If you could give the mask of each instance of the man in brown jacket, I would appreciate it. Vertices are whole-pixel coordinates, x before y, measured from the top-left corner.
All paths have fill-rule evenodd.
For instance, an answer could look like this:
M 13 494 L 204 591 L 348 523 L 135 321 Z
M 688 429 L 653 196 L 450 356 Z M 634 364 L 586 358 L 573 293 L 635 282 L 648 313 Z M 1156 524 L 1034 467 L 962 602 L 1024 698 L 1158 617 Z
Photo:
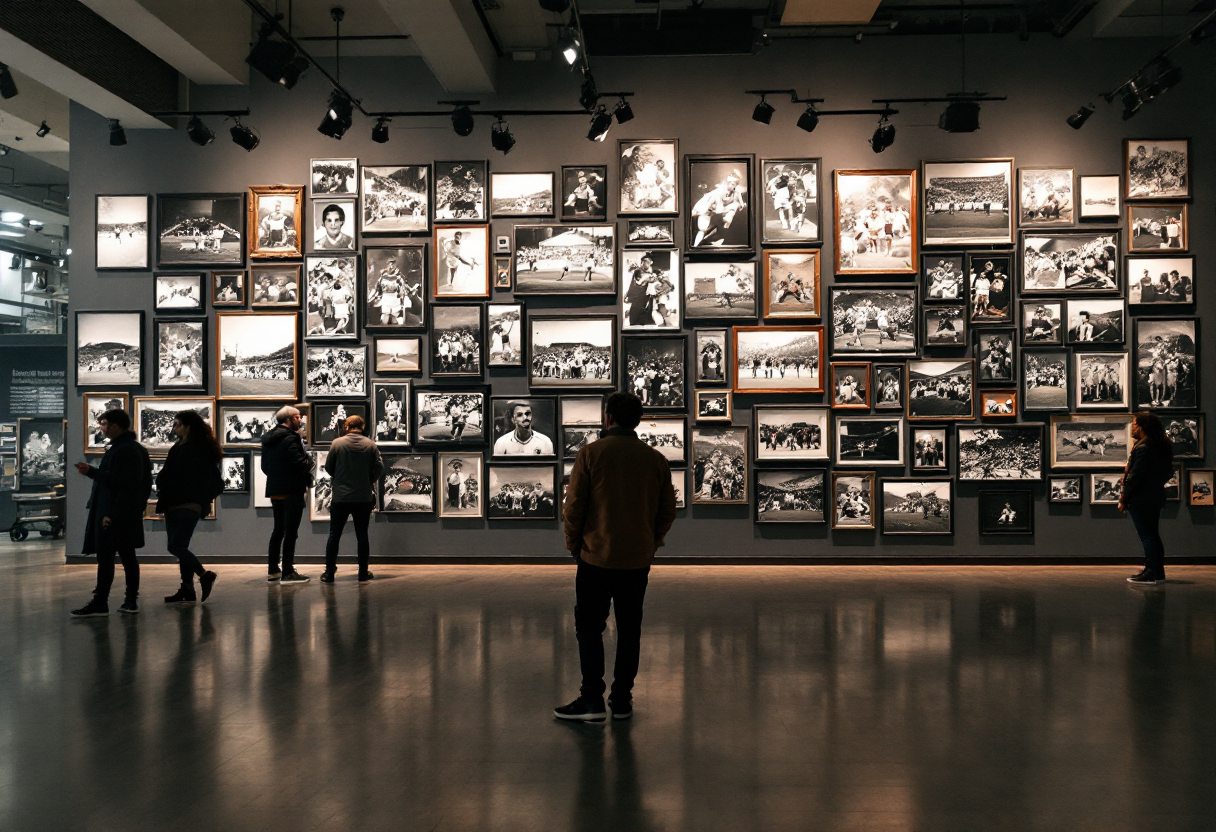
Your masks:
M 604 437 L 581 449 L 574 464 L 564 510 L 565 545 L 577 561 L 575 622 L 582 678 L 579 698 L 553 711 L 558 719 L 600 722 L 606 720 L 603 635 L 610 607 L 614 605 L 618 639 L 613 682 L 608 704 L 617 720 L 632 716 L 632 690 L 639 664 L 642 611 L 649 570 L 655 553 L 675 519 L 676 501 L 667 460 L 634 433 L 643 413 L 641 399 L 630 393 L 613 393 L 604 405 Z

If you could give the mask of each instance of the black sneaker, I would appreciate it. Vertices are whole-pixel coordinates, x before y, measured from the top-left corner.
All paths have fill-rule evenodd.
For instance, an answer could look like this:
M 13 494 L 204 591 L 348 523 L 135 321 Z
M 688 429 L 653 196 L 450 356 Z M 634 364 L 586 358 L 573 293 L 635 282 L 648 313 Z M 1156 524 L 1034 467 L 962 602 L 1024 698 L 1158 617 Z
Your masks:
M 164 598 L 165 605 L 193 605 L 196 601 L 196 597 L 194 592 L 192 586 L 183 585 L 175 594 Z
M 267 582 L 277 582 L 281 580 L 282 574 L 279 570 L 269 571 L 267 578 Z
M 319 577 L 320 582 L 327 584 L 333 584 L 335 581 L 335 572 L 325 571 Z
M 610 696 L 607 701 L 608 708 L 612 711 L 613 719 L 623 720 L 631 718 L 633 714 L 632 702 L 628 699 L 615 699 Z
M 121 613 L 133 615 L 139 613 L 137 602 L 133 599 L 127 599 L 123 603 L 117 610 Z
M 215 582 L 218 576 L 214 571 L 205 571 L 200 578 L 201 594 L 201 599 L 204 603 L 211 593 Z
M 1165 582 L 1164 577 L 1158 578 L 1146 572 L 1140 574 L 1127 579 L 1128 583 L 1140 586 L 1155 586 Z
M 71 616 L 76 618 L 95 617 L 101 617 L 108 616 L 108 604 L 104 601 L 100 601 L 95 598 L 88 602 L 85 606 L 70 612 Z
M 556 718 L 566 720 L 602 723 L 606 718 L 606 712 L 603 699 L 592 702 L 585 701 L 581 696 L 567 705 L 556 707 L 553 712 Z
M 374 580 L 375 578 L 374 574 L 369 571 L 358 574 L 358 582 L 366 582 Z
M 283 573 L 280 581 L 282 584 L 297 583 L 306 583 L 311 579 L 307 576 L 305 576 L 293 570 L 294 571 Z

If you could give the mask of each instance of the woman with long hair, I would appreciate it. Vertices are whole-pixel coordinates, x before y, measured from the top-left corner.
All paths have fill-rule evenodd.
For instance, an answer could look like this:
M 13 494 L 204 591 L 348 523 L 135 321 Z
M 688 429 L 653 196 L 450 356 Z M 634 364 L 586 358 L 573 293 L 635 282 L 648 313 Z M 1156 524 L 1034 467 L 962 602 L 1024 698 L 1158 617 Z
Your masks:
M 191 538 L 199 520 L 210 513 L 212 502 L 223 490 L 221 469 L 222 451 L 210 426 L 194 410 L 183 410 L 175 415 L 172 430 L 177 439 L 170 449 L 162 469 L 157 477 L 158 500 L 156 509 L 165 519 L 169 552 L 178 558 L 182 584 L 175 594 L 165 598 L 166 604 L 191 605 L 197 600 L 193 579 L 197 574 L 201 588 L 201 599 L 205 602 L 209 596 L 217 576 L 215 572 L 206 570 L 189 548 Z
M 1145 565 L 1141 573 L 1127 579 L 1131 583 L 1137 585 L 1156 585 L 1165 582 L 1164 557 L 1164 545 L 1159 533 L 1160 514 L 1165 502 L 1165 485 L 1173 474 L 1173 450 L 1160 419 L 1149 411 L 1140 411 L 1133 416 L 1131 434 L 1134 445 L 1121 482 L 1122 486 L 1119 509 L 1129 514 L 1144 547 Z

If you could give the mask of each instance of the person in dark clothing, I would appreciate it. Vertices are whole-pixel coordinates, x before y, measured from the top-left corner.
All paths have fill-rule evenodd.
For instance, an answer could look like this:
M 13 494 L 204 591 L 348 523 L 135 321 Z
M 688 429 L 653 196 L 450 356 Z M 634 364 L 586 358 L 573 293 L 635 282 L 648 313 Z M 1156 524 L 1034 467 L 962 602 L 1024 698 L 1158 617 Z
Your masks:
M 210 427 L 195 410 L 185 410 L 176 414 L 172 427 L 177 440 L 169 451 L 164 465 L 156 478 L 158 499 L 156 511 L 165 517 L 168 551 L 179 560 L 181 586 L 175 594 L 164 598 L 167 604 L 192 605 L 197 599 L 193 583 L 195 574 L 199 577 L 203 603 L 208 599 L 217 576 L 215 572 L 206 570 L 189 548 L 190 540 L 200 519 L 209 514 L 213 500 L 224 490 L 220 466 L 223 454 Z
M 1130 433 L 1135 443 L 1121 481 L 1122 489 L 1118 508 L 1129 514 L 1143 546 L 1145 555 L 1145 568 L 1138 574 L 1127 579 L 1130 583 L 1137 585 L 1156 585 L 1165 582 L 1164 557 L 1164 545 L 1159 533 L 1160 514 L 1165 502 L 1165 485 L 1171 478 L 1173 471 L 1173 449 L 1160 420 L 1154 413 L 1144 411 L 1134 414 Z
M 268 582 L 305 583 L 310 579 L 298 573 L 294 567 L 295 546 L 304 509 L 307 489 L 313 484 L 314 462 L 306 451 L 299 433 L 302 418 L 299 409 L 286 405 L 276 413 L 276 427 L 262 437 L 261 444 L 262 452 L 261 469 L 266 476 L 265 496 L 271 499 L 274 516 L 274 526 L 269 544 L 268 563 Z M 280 571 L 280 547 L 282 556 L 282 567 Z
M 320 581 L 333 584 L 336 571 L 340 539 L 348 518 L 352 518 L 357 541 L 358 579 L 362 583 L 375 579 L 368 567 L 370 552 L 368 527 L 375 500 L 375 485 L 383 472 L 383 460 L 375 443 L 363 433 L 365 422 L 361 416 L 356 415 L 346 418 L 344 425 L 344 434 L 333 442 L 326 458 L 325 469 L 331 476 L 332 500 L 330 508 L 330 530 L 326 548 L 326 566 Z
M 114 556 L 119 556 L 124 569 L 126 588 L 125 600 L 118 611 L 129 614 L 138 613 L 139 568 L 135 550 L 144 546 L 143 517 L 152 487 L 151 463 L 148 453 L 130 430 L 130 416 L 122 409 L 110 409 L 98 417 L 98 427 L 111 442 L 97 468 L 83 462 L 75 464 L 77 472 L 93 480 L 82 553 L 97 555 L 97 582 L 92 600 L 70 614 L 75 617 L 108 616 L 108 598 L 114 577 Z

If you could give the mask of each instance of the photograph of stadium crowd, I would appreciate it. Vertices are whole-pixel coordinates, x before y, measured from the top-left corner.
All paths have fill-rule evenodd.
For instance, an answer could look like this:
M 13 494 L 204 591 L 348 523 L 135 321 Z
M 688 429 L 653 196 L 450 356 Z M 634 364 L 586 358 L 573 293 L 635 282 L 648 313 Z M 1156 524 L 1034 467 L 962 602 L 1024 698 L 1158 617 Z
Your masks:
M 752 262 L 685 262 L 684 267 L 684 320 L 754 320 L 757 315 L 756 290 L 756 264 Z M 623 259 L 634 262 L 634 252 L 623 252 Z M 655 250 L 650 254 L 655 257 L 662 252 Z M 625 275 L 632 275 L 632 270 L 627 269 Z M 672 324 L 678 328 L 678 319 Z
M 216 394 L 218 398 L 291 400 L 296 396 L 298 342 L 297 337 L 297 312 L 265 312 L 251 313 L 217 312 L 215 317 L 217 362 Z
M 880 484 L 882 509 L 881 522 L 881 533 L 885 535 L 953 535 L 953 480 L 949 478 L 884 478 Z
M 915 170 L 835 170 L 835 212 L 837 235 L 835 270 L 837 274 L 915 274 L 919 265 Z
M 305 395 L 310 398 L 321 397 L 329 398 L 358 396 L 363 397 L 368 395 L 368 376 L 367 369 L 368 345 L 362 345 L 324 346 L 309 345 L 305 347 Z
M 918 349 L 917 328 L 918 318 L 917 291 L 915 287 L 833 285 L 830 289 L 830 304 L 832 315 L 831 354 L 915 355 Z
M 1120 288 L 1119 249 L 1120 232 L 1116 230 L 1094 231 L 1022 232 L 1020 244 L 1021 252 L 1020 295 L 1048 293 L 1090 293 L 1117 294 Z
M 967 161 L 935 161 L 923 163 L 924 211 L 924 245 L 1009 245 L 1012 241 L 1013 159 L 989 159 Z
M 527 365 L 529 369 L 529 385 L 535 387 L 611 389 L 615 386 L 616 316 L 529 316 L 528 323 Z
M 157 267 L 208 265 L 217 268 L 230 267 L 241 268 L 244 264 L 245 194 L 158 194 L 156 199 L 157 211 Z
M 1001 426 L 959 426 L 957 430 L 958 480 L 987 481 L 1040 481 L 1043 476 L 1043 427 L 1038 424 L 1016 424 Z
M 900 416 L 853 416 L 837 415 L 833 432 L 835 439 L 834 465 L 842 467 L 857 467 L 893 465 L 902 467 L 905 463 L 905 419 Z
M 653 410 L 686 409 L 685 389 L 687 340 L 685 335 L 657 336 L 624 336 L 623 358 L 625 374 L 624 388 L 639 397 L 646 408 Z
M 736 394 L 768 392 L 803 393 L 824 392 L 823 357 L 823 326 L 768 326 L 764 327 L 736 326 L 732 330 L 734 360 L 733 365 L 733 389 Z
M 801 159 L 763 159 L 760 163 L 762 193 L 760 225 L 762 244 L 805 244 L 822 242 L 821 196 L 820 188 L 822 160 L 817 158 Z
M 1135 408 L 1150 407 L 1154 409 L 1177 410 L 1195 409 L 1199 404 L 1198 375 L 1198 317 L 1180 318 L 1137 318 L 1135 322 Z
M 1133 305 L 1189 305 L 1195 302 L 1195 257 L 1189 256 L 1130 255 L 1125 259 L 1128 276 L 1128 304 Z
M 515 279 L 515 294 L 520 295 L 559 295 L 616 294 L 616 286 L 614 264 L 615 226 L 514 225 L 513 252 Z
M 624 248 L 648 248 L 656 246 L 674 246 L 675 241 L 674 232 L 674 220 L 647 219 L 643 220 L 627 220 L 625 224 L 626 232 L 624 243 Z
M 1122 469 L 1129 457 L 1132 445 L 1130 433 L 1131 414 L 1104 416 L 1069 414 L 1052 416 L 1050 424 L 1051 469 L 1086 469 L 1109 470 Z
M 1189 169 L 1189 139 L 1167 140 L 1146 140 L 1126 139 L 1124 143 L 1124 166 L 1123 177 L 1126 187 L 1124 198 L 1130 200 L 1186 199 L 1191 196 Z
M 823 523 L 826 519 L 824 507 L 826 470 L 822 469 L 763 469 L 755 472 L 755 523 Z
M 384 513 L 417 514 L 429 514 L 435 511 L 434 477 L 435 459 L 434 455 L 419 455 L 403 453 L 385 453 L 383 457 L 383 471 L 377 488 L 377 511 Z
M 728 427 L 692 427 L 693 467 L 693 503 L 702 505 L 723 504 L 747 504 L 749 500 L 748 489 L 748 428 L 740 426 Z
M 876 480 L 875 472 L 846 473 L 834 471 L 831 474 L 831 491 L 833 499 L 831 529 L 842 529 L 871 530 L 876 528 L 876 520 L 872 509 Z

